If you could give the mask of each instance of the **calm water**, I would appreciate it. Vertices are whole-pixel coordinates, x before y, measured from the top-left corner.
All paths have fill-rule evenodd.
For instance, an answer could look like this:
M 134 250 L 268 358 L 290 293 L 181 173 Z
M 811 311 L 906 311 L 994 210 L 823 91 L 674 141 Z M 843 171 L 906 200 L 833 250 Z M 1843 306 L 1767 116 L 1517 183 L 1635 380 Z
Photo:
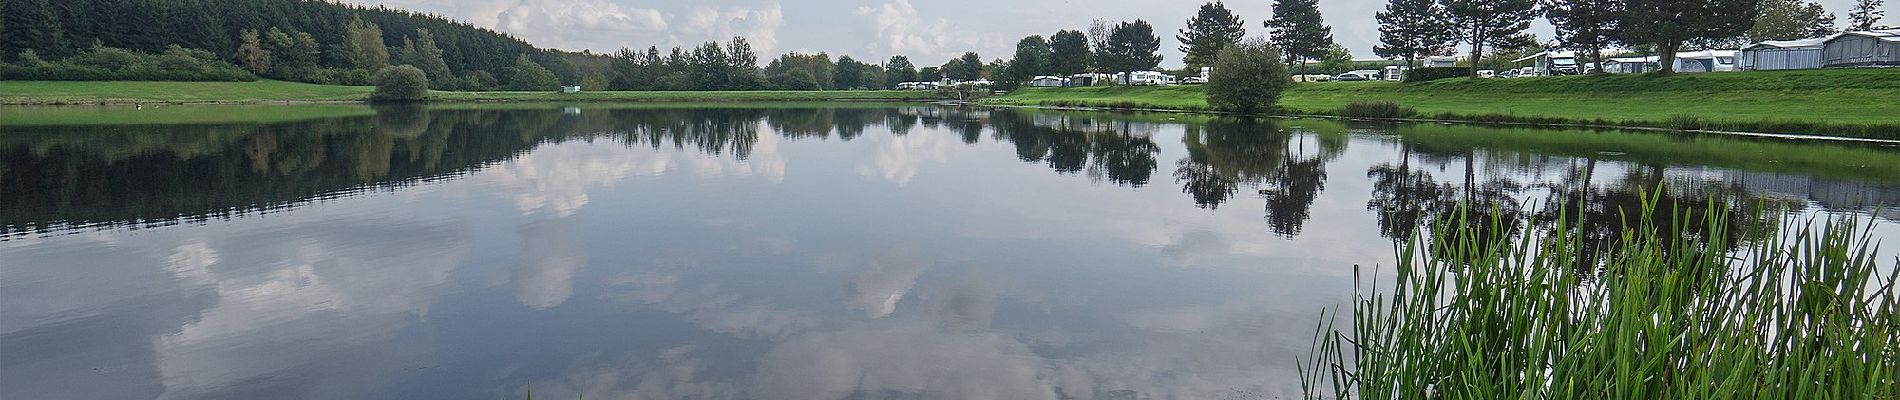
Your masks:
M 1337 305 L 1351 294 L 1353 265 L 1390 265 L 1393 243 L 1463 200 L 1484 202 L 1519 224 L 1548 224 L 1555 205 L 1583 206 L 1601 237 L 1613 237 L 1618 210 L 1653 192 L 1696 208 L 1721 203 L 1792 209 L 1789 216 L 1736 216 L 1737 226 L 1771 227 L 1810 218 L 1855 217 L 1873 221 L 1874 234 L 1900 245 L 1900 223 L 1875 211 L 1900 206 L 1900 149 L 1625 133 L 1287 120 L 1240 121 L 1162 114 L 1066 113 L 919 107 L 813 108 L 580 108 L 558 106 L 494 109 L 220 108 L 173 110 L 15 109 L 0 130 L 0 399 L 514 399 L 635 398 L 871 399 L 900 398 L 1246 399 L 1298 396 L 1294 356 L 1305 356 L 1320 309 Z M 110 121 L 242 113 L 268 119 L 305 112 L 328 117 L 269 123 L 114 125 Z M 1671 227 L 1693 235 L 1706 226 Z

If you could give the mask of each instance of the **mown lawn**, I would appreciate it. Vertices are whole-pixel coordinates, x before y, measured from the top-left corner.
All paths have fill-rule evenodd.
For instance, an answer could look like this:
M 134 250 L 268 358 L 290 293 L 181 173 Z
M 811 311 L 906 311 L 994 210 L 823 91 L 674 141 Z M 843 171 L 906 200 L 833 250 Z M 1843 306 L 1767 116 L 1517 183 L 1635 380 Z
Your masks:
M 1709 122 L 1750 124 L 1789 123 L 1824 125 L 1900 125 L 1900 69 L 1854 69 L 1712 73 L 1707 74 L 1584 76 L 1485 80 L 1453 79 L 1412 84 L 1387 82 L 1332 82 L 1298 83 L 1282 96 L 1281 106 L 1295 113 L 1334 114 L 1350 102 L 1391 101 L 1413 109 L 1421 116 L 1481 116 L 1496 115 L 1569 120 L 1579 122 L 1663 122 L 1686 116 Z M 997 104 L 1040 105 L 1085 105 L 1196 110 L 1207 108 L 1203 86 L 1169 87 L 1027 88 L 989 102 Z

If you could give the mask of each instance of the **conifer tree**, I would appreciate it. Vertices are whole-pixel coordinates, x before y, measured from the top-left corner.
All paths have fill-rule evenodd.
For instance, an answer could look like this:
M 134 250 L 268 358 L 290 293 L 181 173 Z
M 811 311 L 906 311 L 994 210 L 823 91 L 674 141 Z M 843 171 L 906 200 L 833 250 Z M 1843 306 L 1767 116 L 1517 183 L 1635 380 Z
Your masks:
M 1522 47 L 1535 43 L 1535 39 L 1523 33 L 1537 16 L 1537 0 L 1440 0 L 1453 26 L 1454 35 L 1470 49 L 1470 62 L 1472 66 L 1480 65 L 1487 47 L 1506 48 Z M 1472 76 L 1477 76 L 1475 67 Z M 1651 1 L 1672 1 L 1668 0 L 1646 0 Z
M 1177 40 L 1181 42 L 1180 50 L 1185 54 L 1184 61 L 1191 70 L 1197 67 L 1211 65 L 1221 50 L 1238 43 L 1243 39 L 1246 33 L 1242 20 L 1225 7 L 1222 1 L 1214 1 L 1202 5 L 1195 17 L 1189 20 L 1187 28 L 1180 30 Z
M 1603 60 L 1602 49 L 1611 45 L 1616 31 L 1617 18 L 1623 11 L 1620 1 L 1594 0 L 1543 0 L 1542 8 L 1546 18 L 1555 28 L 1555 37 L 1560 47 L 1584 52 L 1590 56 L 1590 60 L 1601 64 Z M 1595 73 L 1603 73 L 1600 68 Z
M 240 33 L 240 43 L 233 57 L 235 63 L 254 74 L 263 75 L 271 71 L 272 60 L 270 51 L 266 49 L 259 36 L 258 32 L 254 30 L 245 30 Z
M 1113 73 L 1151 70 L 1160 64 L 1162 57 L 1159 53 L 1160 38 L 1154 35 L 1152 26 L 1144 20 L 1118 23 L 1111 31 L 1104 47 L 1097 52 L 1097 56 L 1104 71 Z
M 1275 0 L 1272 6 L 1273 18 L 1265 22 L 1265 26 L 1270 30 L 1269 37 L 1273 44 L 1281 50 L 1285 62 L 1289 65 L 1300 64 L 1303 73 L 1305 61 L 1322 59 L 1334 41 L 1330 27 L 1326 25 L 1319 10 L 1317 0 Z
M 1860 31 L 1870 30 L 1876 28 L 1879 22 L 1885 16 L 1885 11 L 1880 8 L 1885 0 L 1858 0 L 1849 13 L 1849 30 Z
M 1425 57 L 1446 55 L 1450 54 L 1455 37 L 1448 17 L 1438 0 L 1391 0 L 1383 11 L 1374 14 L 1379 26 L 1381 44 L 1374 47 L 1374 54 L 1383 57 L 1405 59 L 1408 67 L 1416 65 L 1416 60 Z

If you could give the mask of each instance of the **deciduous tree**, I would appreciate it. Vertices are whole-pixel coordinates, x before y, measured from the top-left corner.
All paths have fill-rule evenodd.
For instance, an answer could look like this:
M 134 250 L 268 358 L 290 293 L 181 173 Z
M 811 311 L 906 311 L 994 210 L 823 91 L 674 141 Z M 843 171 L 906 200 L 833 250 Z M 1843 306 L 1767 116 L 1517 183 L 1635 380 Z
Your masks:
M 1773 40 L 1792 40 L 1827 36 L 1836 32 L 1835 24 L 1836 16 L 1828 12 L 1820 4 L 1797 0 L 1763 0 L 1760 7 L 1761 11 L 1746 36 L 1746 42 L 1754 43 Z
M 266 49 L 257 31 L 253 30 L 246 30 L 240 33 L 240 43 L 233 57 L 235 63 L 254 74 L 263 76 L 271 70 L 272 61 L 270 51 Z
M 1759 0 L 1624 0 L 1625 7 L 1619 20 L 1616 38 L 1620 43 L 1633 46 L 1651 46 L 1658 53 L 1662 73 L 1674 73 L 1675 54 L 1689 42 L 1718 40 L 1743 35 L 1749 30 L 1759 11 Z
M 1007 73 L 999 80 L 1015 82 L 1027 81 L 1046 72 L 1053 57 L 1053 53 L 1049 44 L 1042 36 L 1033 35 L 1022 39 L 1018 43 L 1013 57 L 1008 64 Z
M 1206 90 L 1208 103 L 1217 109 L 1247 113 L 1269 111 L 1275 106 L 1282 92 L 1291 85 L 1291 79 L 1287 68 L 1281 60 L 1279 51 L 1266 41 L 1256 39 L 1227 47 L 1217 56 Z

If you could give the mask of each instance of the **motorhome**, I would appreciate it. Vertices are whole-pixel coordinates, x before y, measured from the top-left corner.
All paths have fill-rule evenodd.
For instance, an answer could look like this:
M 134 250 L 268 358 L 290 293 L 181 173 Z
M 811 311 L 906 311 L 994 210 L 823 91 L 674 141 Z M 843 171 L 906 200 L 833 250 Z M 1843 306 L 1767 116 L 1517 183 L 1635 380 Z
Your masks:
M 1174 76 L 1162 72 L 1154 71 L 1133 71 L 1135 72 L 1118 73 L 1116 79 L 1119 84 L 1129 86 L 1164 86 L 1177 84 Z

